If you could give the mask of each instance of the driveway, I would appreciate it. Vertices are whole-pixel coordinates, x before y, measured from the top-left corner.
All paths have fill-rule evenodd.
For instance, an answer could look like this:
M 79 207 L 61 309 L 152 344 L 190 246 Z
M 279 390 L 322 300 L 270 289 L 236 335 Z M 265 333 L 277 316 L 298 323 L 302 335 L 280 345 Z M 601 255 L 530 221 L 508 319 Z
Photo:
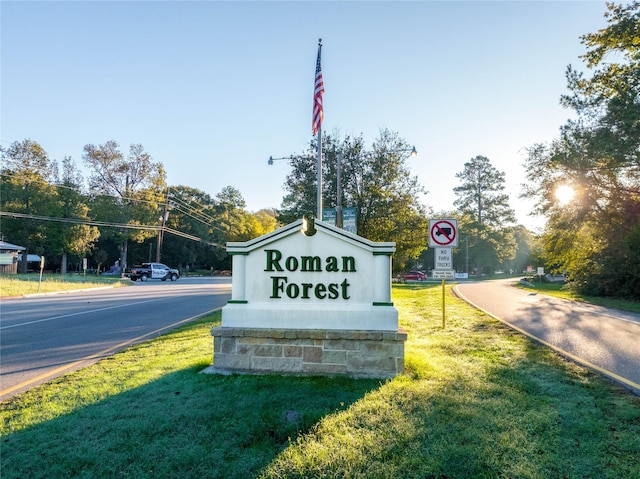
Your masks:
M 630 313 L 544 295 L 530 290 L 523 290 L 512 286 L 517 280 L 511 280 L 486 281 L 474 283 L 460 283 L 454 287 L 454 292 L 462 299 L 528 336 L 548 346 L 573 360 L 593 369 L 623 384 L 640 395 L 640 314 Z

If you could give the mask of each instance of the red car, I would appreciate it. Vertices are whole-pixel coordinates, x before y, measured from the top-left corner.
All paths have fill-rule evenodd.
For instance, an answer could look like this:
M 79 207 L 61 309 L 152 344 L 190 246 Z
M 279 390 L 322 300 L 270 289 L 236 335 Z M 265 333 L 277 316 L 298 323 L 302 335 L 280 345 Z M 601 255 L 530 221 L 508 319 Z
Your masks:
M 400 281 L 423 281 L 427 280 L 427 276 L 423 273 L 419 271 L 409 271 L 411 272 L 402 273 L 398 274 L 397 279 Z

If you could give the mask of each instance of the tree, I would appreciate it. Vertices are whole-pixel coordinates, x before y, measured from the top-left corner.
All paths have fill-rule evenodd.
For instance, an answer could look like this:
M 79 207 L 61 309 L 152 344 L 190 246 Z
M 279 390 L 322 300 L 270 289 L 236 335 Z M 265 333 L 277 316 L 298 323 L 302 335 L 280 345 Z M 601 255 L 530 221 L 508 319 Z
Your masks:
M 23 274 L 27 269 L 27 256 L 30 250 L 42 254 L 44 250 L 46 235 L 39 218 L 51 216 L 57 202 L 57 193 L 51 184 L 55 177 L 56 168 L 44 149 L 37 142 L 27 139 L 21 142 L 15 142 L 2 152 L 3 167 L 2 172 L 2 188 L 1 207 L 2 211 L 21 214 L 21 217 L 2 219 L 2 232 L 13 241 L 25 247 L 19 269 Z
M 102 270 L 102 265 L 107 261 L 108 257 L 108 252 L 103 249 L 96 249 L 93 253 L 93 258 L 97 265 L 96 270 L 99 274 Z
M 263 235 L 273 231 L 279 226 L 277 219 L 277 212 L 272 209 L 262 209 L 252 214 L 254 215 L 260 226 L 261 231 L 259 235 Z
M 516 272 L 521 273 L 526 270 L 527 266 L 532 266 L 537 254 L 541 251 L 541 242 L 539 238 L 533 234 L 526 228 L 521 225 L 519 225 L 514 228 L 514 235 L 517 246 L 515 257 L 513 259 L 510 263 L 509 268 Z
M 563 106 L 574 110 L 577 118 L 569 121 L 561 128 L 559 138 L 547 145 L 539 144 L 530 148 L 525 164 L 528 174 L 529 185 L 523 195 L 536 200 L 536 210 L 549 218 L 544 236 L 545 255 L 550 262 L 569 272 L 573 285 L 582 293 L 640 298 L 640 209 L 640 41 L 640 1 L 624 5 L 608 4 L 606 15 L 608 26 L 595 33 L 583 35 L 580 40 L 588 48 L 583 57 L 590 72 L 588 77 L 569 66 L 567 70 L 567 81 L 570 94 L 561 97 Z M 562 204 L 554 194 L 560 186 L 573 189 L 575 196 L 572 202 Z
M 55 222 L 47 224 L 49 249 L 55 254 L 61 255 L 60 273 L 65 274 L 67 270 L 68 253 L 74 254 L 83 257 L 90 251 L 93 245 L 100 235 L 98 228 L 80 222 L 90 220 L 86 196 L 82 194 L 81 188 L 83 181 L 82 176 L 70 157 L 64 157 L 62 168 L 62 177 L 56 183 L 56 187 L 58 199 L 55 214 L 57 218 L 73 220 L 73 223 Z
M 217 243 L 221 232 L 217 224 L 216 215 L 216 200 L 205 192 L 195 188 L 180 185 L 169 188 L 169 211 L 166 226 L 172 230 L 181 232 L 191 237 L 168 234 L 164 235 L 162 256 L 168 263 L 182 267 L 198 265 L 202 267 L 215 267 L 222 258 L 227 257 L 223 247 L 215 247 L 203 242 Z M 202 242 L 197 242 L 192 238 L 200 238 Z
M 225 233 L 219 236 L 221 244 L 231 241 L 246 241 L 261 235 L 267 232 L 257 216 L 246 211 L 246 203 L 240 192 L 235 187 L 227 186 L 216 196 L 216 218 L 219 229 Z
M 128 241 L 142 242 L 147 237 L 154 236 L 156 232 L 138 228 L 134 226 L 156 226 L 162 213 L 158 206 L 164 200 L 165 180 L 165 172 L 161 163 L 154 163 L 151 157 L 140 144 L 131 144 L 127 158 L 120 152 L 118 143 L 112 140 L 96 147 L 91 144 L 85 144 L 83 158 L 86 165 L 91 168 L 89 188 L 93 196 L 92 212 L 96 218 L 106 222 L 131 225 L 130 229 L 125 227 L 118 230 L 110 229 L 106 236 L 114 236 L 121 245 L 121 265 L 124 269 L 127 265 Z
M 426 247 L 428 240 L 428 222 L 425 208 L 419 198 L 426 193 L 415 176 L 411 175 L 406 163 L 410 149 L 408 144 L 395 133 L 383 129 L 378 139 L 374 142 L 370 151 L 365 151 L 363 137 L 353 138 L 347 137 L 341 141 L 335 136 L 324 134 L 323 139 L 323 206 L 328 208 L 337 206 L 337 173 L 338 155 L 341 155 L 341 184 L 342 206 L 356 208 L 358 234 L 373 241 L 393 241 L 397 244 L 394 259 L 394 269 L 403 269 L 409 260 L 417 257 Z M 315 138 L 311 143 L 307 155 L 292 155 L 290 163 L 292 168 L 285 185 L 286 192 L 278 220 L 284 223 L 288 223 L 305 215 L 315 215 L 316 208 L 317 168 L 317 144 Z
M 459 222 L 459 229 L 469 237 L 470 260 L 479 274 L 486 270 L 491 273 L 504 261 L 511 259 L 515 256 L 516 246 L 512 225 L 515 221 L 515 212 L 510 208 L 508 195 L 504 193 L 505 174 L 499 171 L 492 166 L 489 159 L 483 156 L 476 156 L 466 163 L 462 172 L 456 174 L 463 184 L 453 189 L 458 198 L 453 203 L 458 209 L 460 217 Z

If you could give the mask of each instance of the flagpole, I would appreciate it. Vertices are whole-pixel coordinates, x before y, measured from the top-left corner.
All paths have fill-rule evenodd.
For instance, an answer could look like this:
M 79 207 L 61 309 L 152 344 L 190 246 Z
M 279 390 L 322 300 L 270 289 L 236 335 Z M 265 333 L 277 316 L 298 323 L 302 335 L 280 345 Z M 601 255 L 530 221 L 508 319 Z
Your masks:
M 317 160 L 317 171 L 318 169 L 317 178 L 318 187 L 317 196 L 317 219 L 322 221 L 322 138 L 321 125 L 318 130 L 317 145 L 318 143 Z
M 322 39 L 318 40 L 318 52 L 316 64 L 316 70 L 314 88 L 314 98 L 312 126 L 312 134 L 317 133 L 317 158 L 317 204 L 316 219 L 322 220 L 322 138 L 321 125 L 324 115 L 322 101 L 322 96 L 324 92 L 324 86 L 321 67 L 321 57 Z

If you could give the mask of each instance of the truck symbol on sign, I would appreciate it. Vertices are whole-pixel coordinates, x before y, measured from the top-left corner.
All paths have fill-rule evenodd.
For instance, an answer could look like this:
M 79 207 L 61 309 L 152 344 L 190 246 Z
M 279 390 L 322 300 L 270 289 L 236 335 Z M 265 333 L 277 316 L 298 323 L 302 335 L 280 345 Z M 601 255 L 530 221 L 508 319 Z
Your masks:
M 439 237 L 440 236 L 444 235 L 448 238 L 450 238 L 452 234 L 452 228 L 450 227 L 437 227 L 436 230 L 435 235 Z

